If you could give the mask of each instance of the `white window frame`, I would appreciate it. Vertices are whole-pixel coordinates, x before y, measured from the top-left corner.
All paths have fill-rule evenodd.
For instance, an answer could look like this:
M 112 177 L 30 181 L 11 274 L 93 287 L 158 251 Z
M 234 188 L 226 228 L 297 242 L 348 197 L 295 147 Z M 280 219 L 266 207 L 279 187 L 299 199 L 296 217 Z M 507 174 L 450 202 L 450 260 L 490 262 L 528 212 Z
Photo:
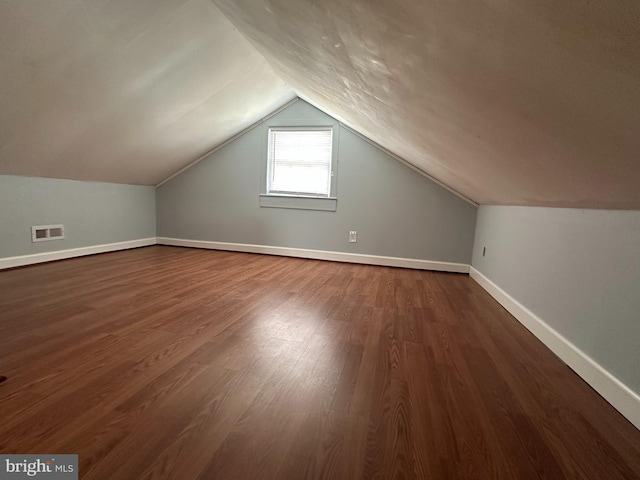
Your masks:
M 338 142 L 339 130 L 337 122 L 329 124 L 313 125 L 299 121 L 271 119 L 263 123 L 262 162 L 262 173 L 261 177 L 262 185 L 260 190 L 259 201 L 260 207 L 277 208 L 286 208 L 312 210 L 337 211 L 337 181 L 338 159 Z M 283 130 L 321 130 L 332 129 L 332 141 L 330 187 L 328 196 L 309 194 L 295 194 L 272 192 L 268 192 L 269 178 L 269 157 L 268 153 L 270 129 Z
M 331 197 L 330 193 L 332 169 L 331 160 L 332 144 L 332 127 L 269 127 L 268 134 L 267 193 L 281 195 L 308 196 L 322 198 Z M 302 134 L 307 132 L 329 134 L 329 156 L 322 155 L 322 162 L 328 169 L 328 176 L 322 176 L 322 188 L 327 188 L 327 193 L 323 193 L 307 191 L 301 188 L 296 190 L 277 190 L 272 184 L 276 167 L 274 155 L 275 151 L 274 141 L 276 134 L 282 133 L 283 134 L 289 133 Z

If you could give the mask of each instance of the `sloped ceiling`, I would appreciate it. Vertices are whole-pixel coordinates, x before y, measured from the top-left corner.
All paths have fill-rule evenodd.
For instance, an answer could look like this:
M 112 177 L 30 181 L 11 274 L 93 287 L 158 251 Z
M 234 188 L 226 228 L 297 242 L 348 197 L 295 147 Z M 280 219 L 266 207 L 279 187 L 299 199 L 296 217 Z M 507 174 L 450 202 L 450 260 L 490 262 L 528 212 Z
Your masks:
M 209 0 L 7 0 L 0 2 L 0 173 L 153 185 L 296 96 L 264 59 Z
M 544 0 L 495 1 L 371 0 L 213 0 L 237 28 L 253 43 L 280 75 L 302 97 L 478 203 L 601 208 L 640 209 L 640 1 L 595 2 Z
M 640 1 L 588 2 L 573 0 L 452 1 L 416 0 L 135 0 L 8 0 L 0 2 L 0 173 L 154 185 L 298 95 L 477 203 L 602 208 L 640 209 Z

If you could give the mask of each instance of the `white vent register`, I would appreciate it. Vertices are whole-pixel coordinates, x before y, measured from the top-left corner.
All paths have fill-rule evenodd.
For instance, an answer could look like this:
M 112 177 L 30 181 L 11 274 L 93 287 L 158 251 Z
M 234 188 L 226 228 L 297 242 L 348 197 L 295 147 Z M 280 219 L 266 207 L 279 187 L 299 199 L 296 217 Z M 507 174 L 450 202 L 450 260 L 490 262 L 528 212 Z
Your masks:
M 54 240 L 63 239 L 65 238 L 64 229 L 64 225 L 49 225 L 45 226 L 31 226 L 32 236 L 32 242 L 36 242 Z

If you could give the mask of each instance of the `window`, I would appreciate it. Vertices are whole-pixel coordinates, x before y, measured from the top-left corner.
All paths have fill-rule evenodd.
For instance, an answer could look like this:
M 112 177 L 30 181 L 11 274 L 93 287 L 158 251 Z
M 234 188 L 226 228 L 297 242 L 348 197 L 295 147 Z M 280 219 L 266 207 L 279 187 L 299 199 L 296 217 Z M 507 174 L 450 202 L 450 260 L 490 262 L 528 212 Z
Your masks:
M 288 208 L 310 210 L 337 211 L 337 149 L 339 130 L 337 122 L 328 122 L 313 126 L 308 124 L 309 119 L 289 118 L 287 119 L 271 119 L 263 124 L 263 156 L 262 185 L 259 203 L 261 207 Z
M 268 141 L 267 194 L 282 194 L 326 197 L 330 197 L 332 169 L 332 128 L 270 128 Z

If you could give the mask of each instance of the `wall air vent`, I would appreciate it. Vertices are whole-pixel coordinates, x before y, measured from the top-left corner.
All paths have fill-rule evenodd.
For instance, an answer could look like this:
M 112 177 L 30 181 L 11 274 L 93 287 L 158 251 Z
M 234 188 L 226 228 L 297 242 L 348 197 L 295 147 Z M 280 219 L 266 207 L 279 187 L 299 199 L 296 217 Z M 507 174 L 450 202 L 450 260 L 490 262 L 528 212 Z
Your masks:
M 45 226 L 31 226 L 32 236 L 32 242 L 36 242 L 54 240 L 63 239 L 65 238 L 64 229 L 64 225 L 49 225 Z

